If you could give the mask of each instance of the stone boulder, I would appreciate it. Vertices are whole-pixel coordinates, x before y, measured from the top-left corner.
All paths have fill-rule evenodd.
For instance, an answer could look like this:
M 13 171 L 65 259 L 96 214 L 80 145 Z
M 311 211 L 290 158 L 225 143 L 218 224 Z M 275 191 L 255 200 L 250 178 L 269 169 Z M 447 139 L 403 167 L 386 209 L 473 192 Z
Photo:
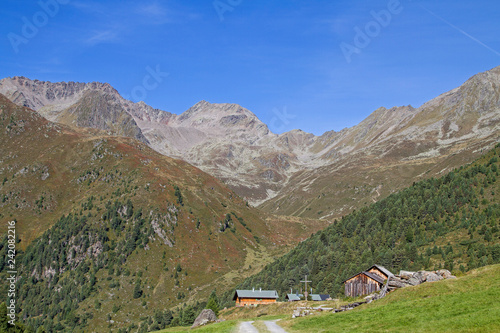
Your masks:
M 433 282 L 443 280 L 443 278 L 442 276 L 432 272 L 427 275 L 426 282 Z
M 302 317 L 314 314 L 310 309 L 313 309 L 311 308 L 298 308 L 293 312 L 292 317 L 293 318 L 295 318 Z
M 419 271 L 413 275 L 413 277 L 419 280 L 419 284 L 426 282 L 428 277 L 431 272 L 427 271 Z
M 218 319 L 213 310 L 209 309 L 204 309 L 195 320 L 191 328 L 195 328 L 196 327 L 205 325 L 212 322 L 216 322 Z
M 450 273 L 451 272 L 445 269 L 441 269 L 441 270 L 436 271 L 436 273 L 445 279 L 452 279 L 456 278 L 455 276 Z
M 409 280 L 408 278 L 408 283 L 413 286 L 415 286 L 421 284 L 422 282 L 419 276 L 412 276 Z
M 388 287 L 397 288 L 403 288 L 408 286 L 409 285 L 407 281 L 399 278 L 400 277 L 391 277 L 388 282 Z
M 401 270 L 399 274 L 399 276 L 401 279 L 408 280 L 412 277 L 415 272 L 409 271 L 407 271 Z

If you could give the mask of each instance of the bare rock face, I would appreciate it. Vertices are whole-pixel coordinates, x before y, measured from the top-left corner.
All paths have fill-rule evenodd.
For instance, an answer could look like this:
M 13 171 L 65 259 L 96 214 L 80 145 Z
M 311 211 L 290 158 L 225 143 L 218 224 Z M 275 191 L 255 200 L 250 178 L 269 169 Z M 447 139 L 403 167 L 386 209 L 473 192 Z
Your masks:
M 92 90 L 98 90 L 107 93 L 117 93 L 115 89 L 108 84 L 95 82 L 90 83 L 68 82 L 62 82 L 54 83 L 46 81 L 33 80 L 23 77 L 14 77 L 0 80 L 0 92 L 16 104 L 28 107 L 39 112 L 49 120 L 54 121 L 54 117 L 61 111 L 77 102 L 81 98 L 85 91 Z
M 48 120 L 74 126 L 101 129 L 112 135 L 132 137 L 145 143 L 149 143 L 131 115 L 126 110 L 122 102 L 123 100 L 116 90 L 106 83 L 91 83 L 63 82 L 55 83 L 44 81 L 32 80 L 22 77 L 16 77 L 0 80 L 0 92 L 16 104 L 34 109 Z
M 205 325 L 212 322 L 216 322 L 218 319 L 213 310 L 209 309 L 204 309 L 195 320 L 191 328 L 196 328 L 196 327 Z
M 131 115 L 127 113 L 122 105 L 117 100 L 115 96 L 96 90 L 90 90 L 85 92 L 80 100 L 76 103 L 62 112 L 58 117 L 59 122 L 63 122 L 69 124 L 73 124 L 79 127 L 87 127 L 100 129 L 104 130 L 113 135 L 131 137 L 136 139 L 145 143 L 149 143 Z

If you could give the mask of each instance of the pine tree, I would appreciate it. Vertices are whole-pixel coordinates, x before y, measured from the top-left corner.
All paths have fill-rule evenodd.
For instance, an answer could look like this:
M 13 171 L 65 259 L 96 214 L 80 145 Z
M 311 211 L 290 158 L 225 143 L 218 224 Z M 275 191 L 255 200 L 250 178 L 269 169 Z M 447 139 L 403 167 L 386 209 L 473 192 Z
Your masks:
M 133 298 L 135 298 L 136 299 L 141 297 L 143 292 L 142 291 L 140 287 L 140 280 L 137 280 L 134 289 L 133 294 Z
M 189 326 L 193 324 L 196 317 L 194 310 L 192 306 L 187 306 L 182 313 L 181 322 L 183 326 Z
M 169 326 L 172 322 L 173 318 L 174 320 L 172 312 L 170 310 L 166 310 L 166 312 L 164 314 L 164 321 L 166 326 Z
M 210 295 L 206 306 L 205 308 L 207 309 L 211 309 L 215 314 L 217 317 L 220 309 L 220 304 L 218 298 L 216 294 L 216 290 L 214 289 Z
M 177 202 L 182 206 L 184 206 L 183 199 L 181 192 L 178 186 L 174 186 L 175 191 L 174 194 L 177 198 Z

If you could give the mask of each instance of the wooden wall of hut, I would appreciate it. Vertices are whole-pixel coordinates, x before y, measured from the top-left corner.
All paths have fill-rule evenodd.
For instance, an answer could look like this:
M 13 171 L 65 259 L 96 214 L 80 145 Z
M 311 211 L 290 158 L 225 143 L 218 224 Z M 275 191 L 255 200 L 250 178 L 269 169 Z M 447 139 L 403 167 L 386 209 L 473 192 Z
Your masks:
M 236 306 L 246 306 L 250 305 L 267 304 L 276 303 L 277 300 L 275 299 L 264 299 L 246 298 L 237 298 L 236 301 Z
M 363 274 L 359 274 L 354 277 L 350 279 L 345 282 L 345 295 L 349 297 L 355 297 L 363 295 L 367 295 L 375 292 L 380 290 L 380 284 L 376 281 Z

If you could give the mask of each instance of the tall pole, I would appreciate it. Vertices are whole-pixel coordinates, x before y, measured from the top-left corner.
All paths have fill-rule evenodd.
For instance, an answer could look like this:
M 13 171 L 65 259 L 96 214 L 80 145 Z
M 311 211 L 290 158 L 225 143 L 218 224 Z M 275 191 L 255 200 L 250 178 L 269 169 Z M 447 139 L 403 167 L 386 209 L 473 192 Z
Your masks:
M 313 281 L 308 281 L 307 279 L 307 275 L 305 275 L 305 279 L 302 281 L 299 282 L 304 283 L 305 283 L 305 291 L 304 293 L 305 299 L 307 302 L 308 298 L 307 285 L 308 282 L 312 282 Z

